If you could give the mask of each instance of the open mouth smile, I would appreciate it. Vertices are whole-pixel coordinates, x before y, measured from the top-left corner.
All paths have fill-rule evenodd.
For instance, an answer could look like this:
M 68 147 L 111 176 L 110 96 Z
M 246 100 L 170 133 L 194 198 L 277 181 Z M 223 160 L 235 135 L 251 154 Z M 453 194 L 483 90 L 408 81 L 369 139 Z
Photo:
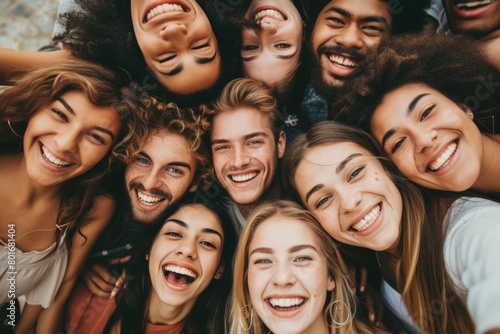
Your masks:
M 304 304 L 305 300 L 305 298 L 271 298 L 267 300 L 267 301 L 272 308 L 281 311 L 290 311 L 298 309 L 298 308 Z
M 482 7 L 486 6 L 496 1 L 497 0 L 485 0 L 481 1 L 475 1 L 471 2 L 463 1 L 458 1 L 454 2 L 454 4 L 458 9 L 463 10 L 473 10 Z
M 168 282 L 174 285 L 183 287 L 188 286 L 194 282 L 198 276 L 197 273 L 187 268 L 171 264 L 168 264 L 163 267 L 163 271 L 164 275 Z
M 362 219 L 357 223 L 353 225 L 349 228 L 349 230 L 357 232 L 361 232 L 369 228 L 376 220 L 379 216 L 381 211 L 381 204 L 380 204 L 375 207 Z
M 163 197 L 160 197 L 146 194 L 137 190 L 136 193 L 137 193 L 137 197 L 141 203 L 142 203 L 147 206 L 152 206 L 157 204 L 165 200 L 167 198 Z
M 350 68 L 356 68 L 358 64 L 359 63 L 355 60 L 351 58 L 336 54 L 332 53 L 328 54 L 326 54 L 330 62 L 336 65 L 338 65 Z
M 427 168 L 429 171 L 436 172 L 445 167 L 451 160 L 451 159 L 456 151 L 458 146 L 458 140 L 456 140 L 450 144 L 439 157 L 429 164 Z
M 249 181 L 255 178 L 259 173 L 255 172 L 251 172 L 253 173 L 250 173 L 242 175 L 232 175 L 228 177 L 234 182 L 239 183 L 240 183 Z
M 190 11 L 188 9 L 183 7 L 182 5 L 174 3 L 175 4 L 169 3 L 171 4 L 165 3 L 152 8 L 148 13 L 147 13 L 143 21 L 145 23 L 149 21 L 158 15 L 166 13 L 175 12 L 176 12 L 182 13 Z
M 67 161 L 62 160 L 56 157 L 43 145 L 41 145 L 41 149 L 42 155 L 47 162 L 52 165 L 61 168 L 67 168 L 75 165 L 74 163 Z
M 258 23 L 259 25 L 262 20 L 262 19 L 266 17 L 274 19 L 280 21 L 285 21 L 287 18 L 283 13 L 275 9 L 268 8 L 266 9 L 262 9 L 257 11 L 254 15 L 254 22 Z

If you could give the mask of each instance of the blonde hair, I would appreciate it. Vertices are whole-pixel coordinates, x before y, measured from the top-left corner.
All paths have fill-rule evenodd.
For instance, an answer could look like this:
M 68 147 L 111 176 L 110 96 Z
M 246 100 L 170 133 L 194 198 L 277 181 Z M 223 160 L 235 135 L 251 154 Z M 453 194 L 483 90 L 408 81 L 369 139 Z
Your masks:
M 316 236 L 321 246 L 321 250 L 326 259 L 328 273 L 335 283 L 335 289 L 329 293 L 323 311 L 328 325 L 331 329 L 329 333 L 373 333 L 361 321 L 355 318 L 357 303 L 356 297 L 351 290 L 348 272 L 346 266 L 334 241 L 323 229 L 313 214 L 292 201 L 279 200 L 262 204 L 253 210 L 248 219 L 239 241 L 234 261 L 234 275 L 231 305 L 228 311 L 230 321 L 228 333 L 241 334 L 245 333 L 262 334 L 266 328 L 258 316 L 248 317 L 242 317 L 241 313 L 244 308 L 251 305 L 249 293 L 247 276 L 248 270 L 248 258 L 249 246 L 255 234 L 256 229 L 267 220 L 273 217 L 282 217 L 299 220 L 307 225 Z M 335 302 L 340 302 L 347 308 L 347 312 L 340 312 L 343 314 L 333 314 L 335 309 Z M 337 323 L 346 323 L 340 327 L 334 323 L 334 318 Z M 245 330 L 243 326 L 250 329 Z
M 280 132 L 283 128 L 282 124 L 283 120 L 282 116 L 278 108 L 278 103 L 271 90 L 267 86 L 260 82 L 249 78 L 239 78 L 233 80 L 226 85 L 220 95 L 211 106 L 203 106 L 202 109 L 206 110 L 212 118 L 224 112 L 231 111 L 243 107 L 253 108 L 258 110 L 264 114 L 268 120 L 271 128 L 276 140 L 277 140 Z

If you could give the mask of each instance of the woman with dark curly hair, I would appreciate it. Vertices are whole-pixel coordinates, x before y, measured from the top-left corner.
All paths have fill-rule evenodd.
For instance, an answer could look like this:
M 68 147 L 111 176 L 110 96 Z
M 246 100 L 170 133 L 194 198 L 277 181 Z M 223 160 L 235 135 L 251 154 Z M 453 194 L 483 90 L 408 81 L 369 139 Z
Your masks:
M 109 188 L 105 187 L 110 169 L 138 146 L 140 133 L 145 133 L 145 111 L 141 108 L 133 86 L 123 87 L 114 73 L 95 64 L 82 61 L 68 61 L 57 65 L 35 70 L 15 80 L 12 87 L 0 94 L 0 181 L 3 186 L 1 191 L 0 230 L 1 241 L 0 262 L 7 265 L 8 256 L 16 259 L 10 268 L 6 265 L 1 266 L 1 290 L 13 292 L 3 294 L 0 304 L 13 303 L 16 297 L 26 295 L 27 305 L 16 328 L 21 333 L 36 328 L 40 332 L 53 332 L 58 328 L 65 302 L 89 252 L 100 234 L 110 220 L 115 208 L 115 201 Z M 7 277 L 15 273 L 15 284 L 8 285 Z
M 331 118 L 361 125 L 371 131 L 388 156 L 407 178 L 424 187 L 441 190 L 462 191 L 470 188 L 487 193 L 500 193 L 500 135 L 481 133 L 485 126 L 494 131 L 500 111 L 499 75 L 488 63 L 476 42 L 457 36 L 406 36 L 392 39 L 386 43 L 362 65 L 364 73 L 346 85 L 344 97 L 332 106 Z M 480 122 L 474 124 L 474 118 Z M 484 119 L 490 120 L 488 125 Z

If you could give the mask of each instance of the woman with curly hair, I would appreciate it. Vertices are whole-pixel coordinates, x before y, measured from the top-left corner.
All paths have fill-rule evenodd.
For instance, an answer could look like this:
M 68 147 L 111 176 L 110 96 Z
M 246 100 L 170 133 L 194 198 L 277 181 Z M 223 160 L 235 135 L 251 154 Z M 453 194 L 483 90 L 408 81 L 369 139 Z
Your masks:
M 288 195 L 314 213 L 323 227 L 333 239 L 344 245 L 376 251 L 383 278 L 382 291 L 386 304 L 408 327 L 409 333 L 500 333 L 500 309 L 496 306 L 500 293 L 497 283 L 500 277 L 500 263 L 497 255 L 500 250 L 498 240 L 500 207 L 499 203 L 476 197 L 466 197 L 457 193 L 446 194 L 428 190 L 421 191 L 406 179 L 388 159 L 384 158 L 382 149 L 369 134 L 356 128 L 330 121 L 317 124 L 291 144 L 283 159 L 283 173 L 286 177 L 285 187 Z
M 13 82 L 13 86 L 0 94 L 0 140 L 2 148 L 0 154 L 0 173 L 2 209 L 0 213 L 1 262 L 7 264 L 8 257 L 16 257 L 10 269 L 2 264 L 0 290 L 13 292 L 3 294 L 0 304 L 11 303 L 18 296 L 26 295 L 27 305 L 15 330 L 25 332 L 36 327 L 39 332 L 55 331 L 59 324 L 66 300 L 89 252 L 115 210 L 115 201 L 107 184 L 109 170 L 137 147 L 140 133 L 145 133 L 145 111 L 140 108 L 135 86 L 123 86 L 116 75 L 98 65 L 82 61 L 69 61 L 29 72 Z M 15 283 L 8 285 L 7 277 L 13 274 Z
M 235 258 L 232 302 L 230 309 L 230 323 L 228 333 L 235 334 L 251 333 L 258 334 L 266 333 L 285 334 L 380 333 L 386 332 L 367 325 L 356 312 L 357 306 L 356 297 L 351 290 L 347 268 L 335 243 L 324 230 L 312 214 L 295 203 L 281 200 L 264 203 L 252 211 L 241 236 Z
M 497 130 L 500 112 L 499 75 L 488 63 L 476 42 L 457 36 L 438 36 L 429 37 L 409 36 L 395 38 L 389 41 L 367 59 L 363 74 L 348 83 L 343 97 L 333 105 L 331 118 L 361 125 L 371 132 L 389 157 L 406 177 L 417 184 L 428 188 L 451 191 L 463 191 L 471 188 L 480 192 L 496 194 L 500 193 L 500 135 L 480 132 Z

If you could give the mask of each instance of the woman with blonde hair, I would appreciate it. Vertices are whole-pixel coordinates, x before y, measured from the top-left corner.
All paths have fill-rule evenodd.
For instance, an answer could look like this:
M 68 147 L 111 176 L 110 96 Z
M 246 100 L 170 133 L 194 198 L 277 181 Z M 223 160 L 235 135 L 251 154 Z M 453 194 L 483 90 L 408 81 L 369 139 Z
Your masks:
M 231 303 L 229 332 L 234 334 L 251 333 L 315 333 L 374 333 L 374 329 L 359 320 L 356 311 L 357 307 L 356 297 L 350 289 L 349 278 L 345 264 L 334 242 L 322 228 L 311 213 L 291 201 L 277 201 L 262 204 L 253 211 L 246 224 L 235 257 L 232 304 Z

